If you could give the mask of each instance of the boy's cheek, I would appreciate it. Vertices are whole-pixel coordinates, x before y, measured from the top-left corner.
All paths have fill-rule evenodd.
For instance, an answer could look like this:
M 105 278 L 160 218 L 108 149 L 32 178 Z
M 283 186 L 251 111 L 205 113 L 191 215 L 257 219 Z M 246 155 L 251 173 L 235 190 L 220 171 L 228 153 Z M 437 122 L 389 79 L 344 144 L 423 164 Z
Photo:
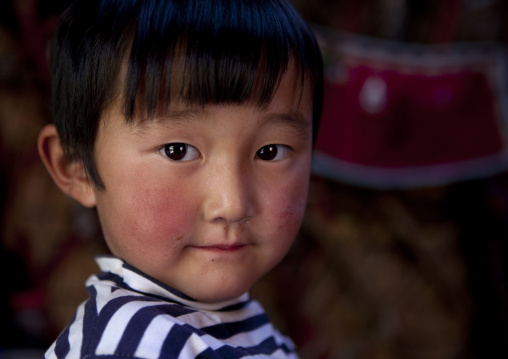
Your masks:
M 134 184 L 126 189 L 118 188 L 118 195 L 124 199 L 119 206 L 117 216 L 122 219 L 117 223 L 117 231 L 122 232 L 121 238 L 129 239 L 134 242 L 139 241 L 142 245 L 164 241 L 170 243 L 177 242 L 185 236 L 193 217 L 192 204 L 192 192 L 188 192 L 183 188 L 175 188 L 169 185 L 161 186 L 146 180 Z
M 198 183 L 189 178 L 183 181 L 168 174 L 161 176 L 149 176 L 146 171 L 130 177 L 130 182 L 115 181 L 119 186 L 107 186 L 105 197 L 107 197 L 103 212 L 109 219 L 110 233 L 123 242 L 129 242 L 131 246 L 149 246 L 164 243 L 178 246 L 195 233 L 197 223 L 201 218 L 203 198 L 207 192 L 201 189 Z M 271 235 L 287 237 L 295 236 L 303 217 L 306 205 L 308 186 L 307 176 L 303 173 L 293 176 L 289 179 L 270 181 L 255 184 L 259 189 L 248 192 L 257 193 L 257 198 L 250 198 L 254 203 L 259 221 L 253 218 L 253 222 L 260 226 L 257 230 L 264 231 L 262 227 L 269 224 Z M 140 248 L 144 251 L 149 249 Z
M 302 222 L 305 211 L 306 206 L 306 196 L 304 200 L 300 197 L 296 198 L 291 197 L 287 201 L 280 214 L 280 222 L 286 225 L 290 230 L 294 231 L 292 235 L 296 235 L 296 232 L 299 228 Z
M 140 206 L 139 213 L 144 213 L 144 218 L 140 217 L 136 226 L 139 228 L 144 228 L 144 232 L 150 232 L 154 239 L 159 238 L 168 240 L 173 239 L 177 240 L 181 239 L 186 233 L 194 216 L 192 209 L 193 201 L 192 194 L 183 189 L 170 188 L 166 188 L 162 190 L 153 190 L 149 189 L 146 194 L 138 199 Z
M 297 181 L 291 187 L 291 183 L 289 183 L 271 196 L 272 200 L 266 204 L 271 212 L 270 219 L 268 220 L 273 220 L 277 230 L 280 234 L 290 236 L 295 235 L 301 224 L 306 208 L 308 188 L 308 182 L 304 180 L 302 181 Z

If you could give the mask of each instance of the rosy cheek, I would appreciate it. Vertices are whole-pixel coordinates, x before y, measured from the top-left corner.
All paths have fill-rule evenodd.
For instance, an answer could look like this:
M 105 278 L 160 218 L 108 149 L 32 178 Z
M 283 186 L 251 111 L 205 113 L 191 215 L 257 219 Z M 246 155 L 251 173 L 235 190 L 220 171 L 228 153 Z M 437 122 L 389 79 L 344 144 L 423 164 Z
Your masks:
M 287 235 L 291 236 L 295 235 L 300 226 L 306 207 L 307 193 L 306 186 L 296 186 L 288 188 L 286 191 L 282 191 L 277 198 L 276 202 L 277 204 L 274 209 L 274 218 L 277 218 L 278 230 Z
M 128 225 L 131 238 L 141 238 L 146 245 L 154 244 L 177 245 L 181 239 L 189 235 L 189 231 L 193 217 L 192 210 L 193 201 L 190 195 L 180 188 L 176 188 L 173 186 L 147 186 L 147 181 L 145 184 L 138 187 L 144 189 L 133 194 L 130 200 L 132 209 Z
M 299 198 L 290 197 L 285 200 L 285 205 L 282 209 L 280 213 L 280 218 L 281 222 L 289 226 L 295 227 L 299 227 L 302 219 L 305 208 L 304 202 Z

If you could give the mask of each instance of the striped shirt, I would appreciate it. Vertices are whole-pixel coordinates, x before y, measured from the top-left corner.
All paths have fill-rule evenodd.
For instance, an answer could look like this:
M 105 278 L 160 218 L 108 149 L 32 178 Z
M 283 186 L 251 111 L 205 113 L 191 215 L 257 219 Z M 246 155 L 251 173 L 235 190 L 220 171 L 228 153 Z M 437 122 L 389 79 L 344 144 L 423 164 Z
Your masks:
M 198 358 L 202 359 L 209 358 L 297 358 L 293 343 L 275 329 L 268 319 L 259 303 L 249 298 L 248 293 L 233 301 L 216 304 L 200 303 L 169 287 L 151 278 L 119 259 L 112 257 L 100 257 L 96 259 L 102 272 L 89 278 L 87 282 L 87 288 L 90 298 L 79 306 L 73 319 L 44 355 L 46 359 L 65 358 Z

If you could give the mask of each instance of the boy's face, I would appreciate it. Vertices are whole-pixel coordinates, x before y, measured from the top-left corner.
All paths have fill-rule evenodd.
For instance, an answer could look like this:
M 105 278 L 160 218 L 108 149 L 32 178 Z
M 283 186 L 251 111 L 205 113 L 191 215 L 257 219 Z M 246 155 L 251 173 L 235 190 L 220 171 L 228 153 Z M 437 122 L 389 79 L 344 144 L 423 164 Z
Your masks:
M 248 104 L 227 106 L 209 105 L 203 108 L 172 105 L 170 110 L 156 119 L 128 125 L 123 117 L 119 101 L 113 104 L 101 122 L 95 149 L 98 170 L 105 185 L 105 191 L 94 190 L 95 202 L 107 242 L 113 254 L 158 280 L 200 301 L 215 302 L 236 298 L 247 291 L 262 276 L 276 265 L 288 251 L 299 229 L 306 205 L 311 159 L 312 135 L 312 94 L 307 85 L 300 102 L 298 81 L 288 71 L 269 107 L 261 109 Z

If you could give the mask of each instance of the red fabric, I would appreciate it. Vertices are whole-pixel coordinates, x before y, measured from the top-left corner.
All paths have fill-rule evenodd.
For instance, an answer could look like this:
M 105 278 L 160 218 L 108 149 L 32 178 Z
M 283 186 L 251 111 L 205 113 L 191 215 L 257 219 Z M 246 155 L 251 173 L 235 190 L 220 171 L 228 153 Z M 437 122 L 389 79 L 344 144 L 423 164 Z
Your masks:
M 360 64 L 346 67 L 347 76 L 343 83 L 326 81 L 324 107 L 320 133 L 317 143 L 317 149 L 336 158 L 358 164 L 385 167 L 395 167 L 418 166 L 468 160 L 499 153 L 503 148 L 502 130 L 499 123 L 497 104 L 486 74 L 481 71 L 470 69 L 444 71 L 440 74 L 426 75 L 418 72 L 408 73 L 391 69 L 381 69 Z M 368 92 L 368 83 L 369 79 L 381 87 L 377 105 L 371 108 L 362 103 L 362 92 Z

